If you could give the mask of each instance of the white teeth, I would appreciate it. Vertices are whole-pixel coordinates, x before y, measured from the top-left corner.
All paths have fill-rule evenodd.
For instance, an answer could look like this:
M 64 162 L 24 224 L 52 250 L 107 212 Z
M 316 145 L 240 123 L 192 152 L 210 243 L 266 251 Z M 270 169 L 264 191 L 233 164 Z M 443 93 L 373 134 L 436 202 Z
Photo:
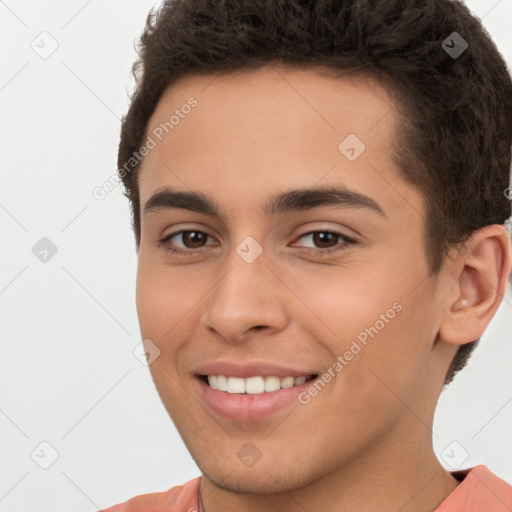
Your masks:
M 225 376 L 221 375 L 218 375 L 216 381 L 216 385 L 215 389 L 217 389 L 221 391 L 227 391 L 227 379 Z
M 286 389 L 292 387 L 294 384 L 294 378 L 292 377 L 285 377 L 281 379 L 281 388 Z
M 265 378 L 265 390 L 266 392 L 279 390 L 280 388 L 280 378 L 275 376 L 270 376 Z
M 229 377 L 222 375 L 208 375 L 207 378 L 209 384 L 212 389 L 223 391 L 234 394 L 260 394 L 266 392 L 276 391 L 280 389 L 286 389 L 294 386 L 303 384 L 307 378 L 306 376 L 294 377 L 290 376 L 282 378 L 275 376 L 255 376 L 247 378 Z
M 241 378 L 233 377 L 228 377 L 227 380 L 227 392 L 230 393 L 245 393 L 245 379 Z
M 263 378 L 264 377 L 256 376 L 254 377 L 250 377 L 245 380 L 245 392 L 249 394 L 256 394 L 263 393 L 265 388 L 265 382 Z

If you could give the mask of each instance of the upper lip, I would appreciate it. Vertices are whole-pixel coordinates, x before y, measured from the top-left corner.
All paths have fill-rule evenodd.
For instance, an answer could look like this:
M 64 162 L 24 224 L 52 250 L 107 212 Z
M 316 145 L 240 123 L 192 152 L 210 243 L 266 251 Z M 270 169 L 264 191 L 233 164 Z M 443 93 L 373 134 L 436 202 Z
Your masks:
M 237 363 L 225 360 L 217 360 L 198 365 L 193 371 L 194 375 L 222 375 L 242 378 L 246 378 L 254 376 L 270 376 L 285 377 L 290 376 L 295 377 L 315 375 L 317 374 L 309 370 L 298 370 L 272 362 L 260 361 L 249 361 L 242 363 Z

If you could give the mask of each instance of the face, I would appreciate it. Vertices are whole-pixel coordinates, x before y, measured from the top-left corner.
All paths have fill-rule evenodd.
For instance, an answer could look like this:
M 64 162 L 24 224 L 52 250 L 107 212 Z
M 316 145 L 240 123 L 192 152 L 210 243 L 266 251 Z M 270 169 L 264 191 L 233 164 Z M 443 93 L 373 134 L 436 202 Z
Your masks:
M 224 488 L 245 492 L 277 492 L 299 488 L 318 479 L 382 456 L 389 464 L 409 442 L 432 444 L 428 426 L 451 354 L 436 341 L 444 287 L 429 276 L 424 241 L 425 209 L 421 193 L 403 180 L 393 160 L 392 145 L 399 120 L 386 89 L 367 77 L 334 79 L 319 69 L 263 68 L 221 76 L 190 76 L 166 89 L 148 125 L 149 151 L 142 165 L 140 177 L 141 235 L 137 281 L 137 307 L 141 329 L 149 353 L 161 351 L 149 366 L 158 393 L 204 476 Z

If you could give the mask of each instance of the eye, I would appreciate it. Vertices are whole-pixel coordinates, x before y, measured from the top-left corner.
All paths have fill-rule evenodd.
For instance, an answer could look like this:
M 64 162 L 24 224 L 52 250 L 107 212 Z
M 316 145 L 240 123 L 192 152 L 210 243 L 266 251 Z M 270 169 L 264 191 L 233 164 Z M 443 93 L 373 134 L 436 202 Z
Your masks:
M 300 239 L 306 240 L 306 244 L 302 243 L 299 247 L 303 247 L 306 252 L 311 252 L 317 255 L 331 254 L 331 253 L 346 249 L 348 246 L 356 244 L 356 240 L 346 236 L 341 233 L 331 230 L 317 230 L 302 235 L 298 238 Z
M 164 249 L 172 253 L 179 254 L 187 254 L 201 252 L 200 250 L 205 246 L 207 239 L 212 237 L 204 232 L 196 230 L 182 230 L 177 232 L 172 233 L 164 238 L 159 243 Z M 180 249 L 179 243 L 181 242 L 182 245 Z

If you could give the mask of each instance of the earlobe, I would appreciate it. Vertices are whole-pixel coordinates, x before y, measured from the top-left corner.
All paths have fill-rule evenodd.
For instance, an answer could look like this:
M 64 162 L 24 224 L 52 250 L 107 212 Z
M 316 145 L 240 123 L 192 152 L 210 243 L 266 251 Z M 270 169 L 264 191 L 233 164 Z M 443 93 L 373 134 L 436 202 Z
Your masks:
M 469 240 L 465 245 L 464 253 L 460 260 L 445 264 L 453 266 L 450 272 L 456 282 L 456 291 L 447 299 L 446 312 L 440 326 L 439 337 L 446 342 L 457 345 L 462 345 L 480 338 L 494 316 L 503 299 L 506 289 L 512 261 L 510 238 L 507 230 L 502 225 L 489 225 L 474 232 Z

